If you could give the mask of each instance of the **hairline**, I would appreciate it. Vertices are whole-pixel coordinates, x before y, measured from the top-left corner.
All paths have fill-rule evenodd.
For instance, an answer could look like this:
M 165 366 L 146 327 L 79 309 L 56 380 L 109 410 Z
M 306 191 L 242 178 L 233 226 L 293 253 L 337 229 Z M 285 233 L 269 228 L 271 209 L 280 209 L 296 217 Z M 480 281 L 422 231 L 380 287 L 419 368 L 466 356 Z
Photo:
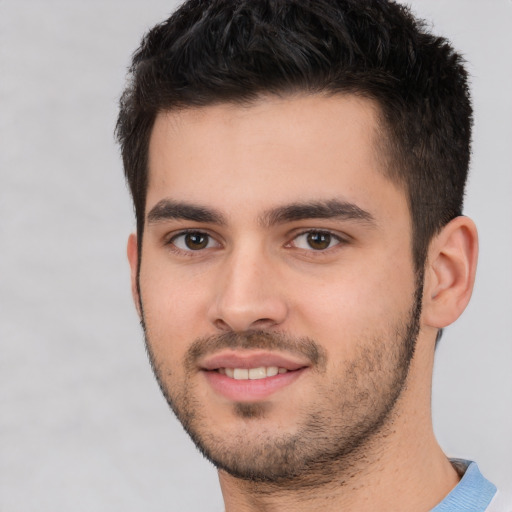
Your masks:
M 380 100 L 362 90 L 333 90 L 329 89 L 315 90 L 302 89 L 297 87 L 289 90 L 263 91 L 249 97 L 237 97 L 228 99 L 222 98 L 214 98 L 201 104 L 179 104 L 156 110 L 153 114 L 152 126 L 147 136 L 145 169 L 146 179 L 144 194 L 144 211 L 138 213 L 142 219 L 141 227 L 142 231 L 137 233 L 141 243 L 146 222 L 147 196 L 150 177 L 150 151 L 151 141 L 157 118 L 164 115 L 195 111 L 199 112 L 209 107 L 220 106 L 229 106 L 249 109 L 257 104 L 274 100 L 291 100 L 303 97 L 321 97 L 330 98 L 338 96 L 343 97 L 352 97 L 362 101 L 373 110 L 374 124 L 370 139 L 374 153 L 375 161 L 377 165 L 375 169 L 379 172 L 404 194 L 407 202 L 412 229 L 414 229 L 409 189 L 406 181 L 403 177 L 402 162 L 397 149 L 393 149 L 391 128 L 385 118 L 385 113 Z
M 391 128 L 385 118 L 385 113 L 380 101 L 376 98 L 362 91 L 353 90 L 349 91 L 324 90 L 316 91 L 294 88 L 293 90 L 272 92 L 264 91 L 249 98 L 212 99 L 204 104 L 181 104 L 161 109 L 154 112 L 151 128 L 147 136 L 145 170 L 145 186 L 142 212 L 136 212 L 137 220 L 137 250 L 138 254 L 137 275 L 137 287 L 140 296 L 139 280 L 142 260 L 142 245 L 146 223 L 147 197 L 150 176 L 149 153 L 152 135 L 158 116 L 194 110 L 198 111 L 215 105 L 227 105 L 250 108 L 260 101 L 268 100 L 272 98 L 285 99 L 291 99 L 303 96 L 323 96 L 327 98 L 335 96 L 352 96 L 363 100 L 374 112 L 374 124 L 370 139 L 375 152 L 376 170 L 379 172 L 404 194 L 409 214 L 410 232 L 410 253 L 415 271 L 418 275 L 423 272 L 426 258 L 424 258 L 422 267 L 416 260 L 415 233 L 416 228 L 411 205 L 411 197 L 408 185 L 399 168 L 401 164 L 399 156 L 399 150 L 392 150 L 392 137 Z

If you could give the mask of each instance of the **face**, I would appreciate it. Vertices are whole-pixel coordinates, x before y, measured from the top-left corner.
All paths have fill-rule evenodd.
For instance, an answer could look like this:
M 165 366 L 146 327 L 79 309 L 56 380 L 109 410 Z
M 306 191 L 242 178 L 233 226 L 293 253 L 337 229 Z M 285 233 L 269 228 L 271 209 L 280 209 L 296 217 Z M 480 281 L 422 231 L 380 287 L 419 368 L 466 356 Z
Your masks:
M 248 106 L 219 105 L 164 114 L 157 118 L 150 142 L 148 191 L 137 301 L 141 309 L 150 358 L 164 395 L 198 446 L 218 467 L 237 477 L 273 481 L 297 478 L 306 473 L 327 474 L 376 436 L 383 435 L 397 412 L 418 330 L 420 296 L 411 256 L 411 221 L 404 192 L 385 177 L 375 142 L 378 138 L 376 115 L 371 102 L 349 96 L 300 96 L 285 98 L 264 98 Z M 136 280 L 136 241 L 132 236 L 129 246 L 133 275 Z

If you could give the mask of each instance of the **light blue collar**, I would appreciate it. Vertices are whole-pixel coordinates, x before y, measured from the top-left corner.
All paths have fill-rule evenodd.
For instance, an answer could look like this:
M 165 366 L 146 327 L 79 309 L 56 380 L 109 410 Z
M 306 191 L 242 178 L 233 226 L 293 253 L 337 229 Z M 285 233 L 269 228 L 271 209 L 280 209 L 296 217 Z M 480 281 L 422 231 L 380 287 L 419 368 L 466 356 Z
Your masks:
M 451 463 L 458 467 L 462 466 L 467 468 L 462 478 L 459 483 L 447 496 L 441 503 L 431 510 L 431 512 L 484 512 L 493 498 L 497 491 L 496 487 L 490 482 L 482 476 L 475 462 L 467 461 L 460 459 L 452 459 Z

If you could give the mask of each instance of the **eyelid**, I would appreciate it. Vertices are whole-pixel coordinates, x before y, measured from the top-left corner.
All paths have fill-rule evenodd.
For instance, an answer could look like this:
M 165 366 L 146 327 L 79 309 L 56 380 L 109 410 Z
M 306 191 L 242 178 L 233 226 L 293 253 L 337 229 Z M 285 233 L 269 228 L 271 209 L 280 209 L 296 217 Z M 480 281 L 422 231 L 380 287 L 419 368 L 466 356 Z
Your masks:
M 182 254 L 191 255 L 195 253 L 200 253 L 208 249 L 216 248 L 222 245 L 219 241 L 217 237 L 208 232 L 208 230 L 201 229 L 187 228 L 172 233 L 166 236 L 164 244 L 170 248 L 174 252 Z M 205 236 L 209 239 L 208 245 L 212 242 L 214 242 L 214 247 L 207 247 L 200 249 L 195 250 L 188 248 L 184 248 L 178 247 L 175 243 L 176 239 L 186 236 L 188 234 L 197 234 Z
M 285 245 L 288 247 L 290 246 L 302 250 L 310 252 L 322 253 L 331 250 L 340 245 L 349 243 L 350 237 L 328 229 L 314 228 L 308 228 L 295 233 L 290 236 L 290 241 Z M 337 243 L 324 249 L 317 249 L 311 248 L 307 249 L 293 246 L 292 244 L 295 240 L 301 236 L 307 235 L 311 233 L 320 234 L 326 234 L 332 237 Z
M 285 243 L 285 247 L 290 247 L 309 252 L 324 253 L 339 246 L 350 243 L 351 238 L 349 235 L 340 233 L 329 229 L 321 228 L 309 228 L 297 230 L 289 234 L 288 238 L 289 242 Z M 219 236 L 210 232 L 206 229 L 196 228 L 186 228 L 167 234 L 164 239 L 164 245 L 169 247 L 174 252 L 184 254 L 189 256 L 195 253 L 200 253 L 208 249 L 222 247 L 222 243 Z M 294 246 L 293 243 L 298 237 L 310 234 L 311 233 L 322 234 L 326 234 L 332 237 L 337 243 L 325 249 L 317 249 L 311 248 L 307 249 Z M 188 234 L 200 234 L 209 238 L 209 245 L 212 241 L 215 245 L 197 250 L 179 247 L 174 243 L 176 239 L 187 235 Z

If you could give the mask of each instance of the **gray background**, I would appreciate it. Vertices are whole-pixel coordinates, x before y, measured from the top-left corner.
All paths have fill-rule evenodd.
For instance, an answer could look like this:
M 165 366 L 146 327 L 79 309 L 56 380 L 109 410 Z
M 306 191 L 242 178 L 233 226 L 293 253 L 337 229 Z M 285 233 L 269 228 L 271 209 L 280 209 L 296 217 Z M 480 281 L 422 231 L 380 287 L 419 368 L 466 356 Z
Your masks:
M 147 362 L 136 315 L 131 302 L 124 243 L 134 223 L 113 133 L 118 97 L 124 83 L 125 69 L 142 33 L 173 10 L 174 1 L 149 0 L 29 1 L 0 0 L 0 346 L 0 511 L 187 511 L 223 509 L 214 469 L 200 457 L 171 414 L 155 384 Z M 437 355 L 433 396 L 434 422 L 439 439 L 449 455 L 476 459 L 484 473 L 497 484 L 510 489 L 512 481 L 512 324 L 512 152 L 512 64 L 512 3 L 508 0 L 412 1 L 414 11 L 433 21 L 436 31 L 448 36 L 470 61 L 475 109 L 474 155 L 465 211 L 480 226 L 481 257 L 474 299 L 460 321 L 446 332 Z

